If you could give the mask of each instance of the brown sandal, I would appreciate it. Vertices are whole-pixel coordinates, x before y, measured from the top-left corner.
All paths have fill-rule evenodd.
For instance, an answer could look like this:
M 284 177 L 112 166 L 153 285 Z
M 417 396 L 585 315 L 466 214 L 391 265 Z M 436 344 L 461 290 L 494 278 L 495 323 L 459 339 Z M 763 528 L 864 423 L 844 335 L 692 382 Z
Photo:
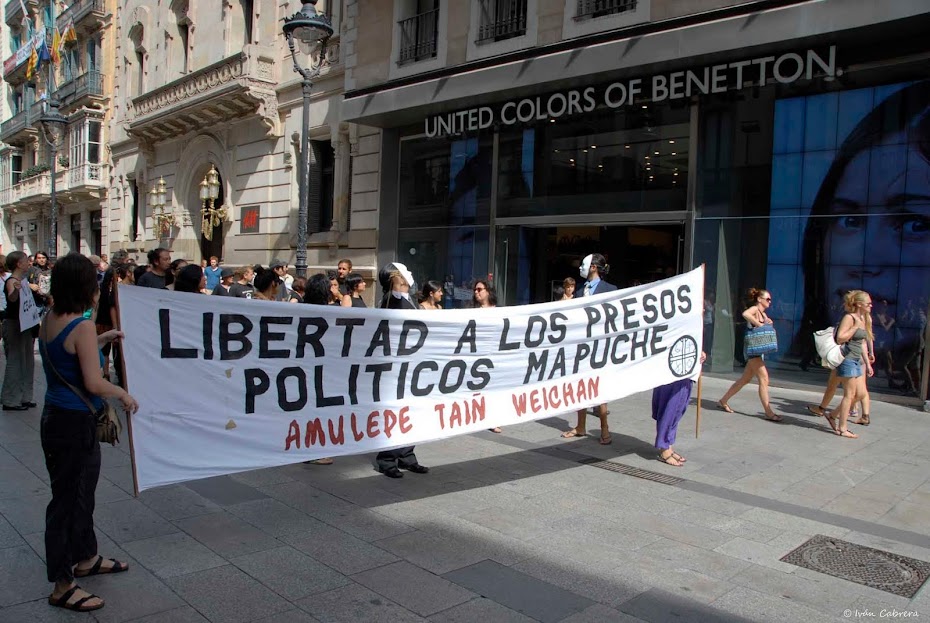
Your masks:
M 670 451 L 667 456 L 663 456 L 664 452 L 660 452 L 657 456 L 657 460 L 671 466 L 679 467 L 683 467 L 683 462 L 675 455 L 674 451 Z
M 870 416 L 867 414 L 863 414 L 861 417 L 853 422 L 858 425 L 866 426 L 870 426 Z

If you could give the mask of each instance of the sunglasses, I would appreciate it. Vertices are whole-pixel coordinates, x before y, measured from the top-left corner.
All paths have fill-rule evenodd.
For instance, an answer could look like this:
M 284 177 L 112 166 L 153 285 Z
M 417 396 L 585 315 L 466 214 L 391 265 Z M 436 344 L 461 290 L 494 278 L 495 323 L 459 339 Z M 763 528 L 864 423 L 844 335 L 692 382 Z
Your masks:
M 487 290 L 483 287 L 477 287 L 473 289 L 475 290 L 474 291 L 478 292 Z
M 767 302 L 771 302 L 772 300 L 771 296 L 766 298 L 763 298 L 762 300 Z

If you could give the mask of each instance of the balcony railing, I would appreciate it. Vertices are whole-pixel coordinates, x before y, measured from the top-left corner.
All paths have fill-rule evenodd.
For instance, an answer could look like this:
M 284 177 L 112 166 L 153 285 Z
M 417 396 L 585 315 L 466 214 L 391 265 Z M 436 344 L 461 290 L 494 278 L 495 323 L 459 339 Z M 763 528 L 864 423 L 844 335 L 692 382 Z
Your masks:
M 85 73 L 61 85 L 56 93 L 63 107 L 73 105 L 79 102 L 85 97 L 101 97 L 104 95 L 103 82 L 103 76 L 101 72 L 94 70 Z
M 29 123 L 30 115 L 29 109 L 27 108 L 14 115 L 9 119 L 0 124 L 0 140 L 5 141 L 15 134 L 24 130 Z
M 523 35 L 526 31 L 527 21 L 527 0 L 480 0 L 480 17 L 481 21 L 478 31 L 477 43 L 482 43 L 492 41 L 498 41 Z
M 106 8 L 104 0 L 76 0 L 71 3 L 69 7 L 60 13 L 56 20 L 56 24 L 60 29 L 67 25 L 68 21 L 73 21 L 76 27 L 85 17 L 93 13 L 98 17 L 102 17 L 106 15 Z
M 582 19 L 593 18 L 636 10 L 637 0 L 577 0 L 577 9 L 575 19 Z
M 439 8 L 399 21 L 401 41 L 398 65 L 436 57 L 439 12 Z
M 20 0 L 9 0 L 6 4 L 4 18 L 7 24 L 13 26 L 17 26 L 22 23 L 24 17 L 22 9 L 24 3 Z M 37 5 L 36 0 L 26 0 L 24 4 L 28 7 L 31 5 L 34 9 Z
M 92 196 L 97 196 L 101 192 L 106 176 L 106 165 L 102 164 L 85 163 L 63 170 L 59 168 L 56 172 L 56 192 L 65 200 L 78 200 Z M 0 207 L 21 202 L 25 203 L 46 201 L 50 197 L 51 191 L 51 176 L 49 170 L 30 177 L 0 191 Z

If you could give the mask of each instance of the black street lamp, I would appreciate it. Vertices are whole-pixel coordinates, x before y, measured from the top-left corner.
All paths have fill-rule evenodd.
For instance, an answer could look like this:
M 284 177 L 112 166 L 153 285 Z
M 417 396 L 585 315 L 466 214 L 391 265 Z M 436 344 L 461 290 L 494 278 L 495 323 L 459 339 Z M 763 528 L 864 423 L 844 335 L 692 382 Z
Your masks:
M 330 19 L 316 11 L 316 0 L 303 3 L 302 9 L 289 18 L 284 19 L 283 31 L 293 58 L 295 72 L 302 76 L 303 113 L 300 149 L 299 202 L 297 232 L 297 247 L 295 268 L 297 276 L 306 277 L 307 263 L 306 251 L 309 186 L 309 145 L 310 99 L 312 88 L 312 80 L 318 76 L 324 61 L 326 42 L 334 32 Z M 298 48 L 302 55 L 309 57 L 310 66 L 304 69 L 297 60 Z M 316 63 L 310 55 L 318 43 L 320 47 Z
M 63 137 L 64 130 L 68 123 L 67 119 L 59 111 L 60 104 L 56 97 L 52 97 L 46 101 L 44 113 L 39 119 L 43 133 L 43 137 L 50 149 L 50 200 L 51 228 L 48 249 L 49 259 L 54 262 L 58 256 L 58 215 L 56 189 L 56 177 L 57 155 L 59 146 Z

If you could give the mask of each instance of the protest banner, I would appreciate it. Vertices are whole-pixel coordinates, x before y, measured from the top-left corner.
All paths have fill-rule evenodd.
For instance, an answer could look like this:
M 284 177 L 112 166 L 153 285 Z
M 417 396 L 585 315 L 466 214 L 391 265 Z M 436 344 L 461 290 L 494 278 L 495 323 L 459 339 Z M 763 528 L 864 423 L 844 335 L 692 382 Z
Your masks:
M 27 281 L 23 279 L 20 285 L 20 290 L 19 297 L 20 301 L 19 310 L 19 316 L 20 330 L 25 331 L 39 324 L 41 320 L 41 314 L 39 309 L 35 302 L 33 293 Z
M 140 403 L 131 431 L 138 490 L 190 480 L 332 456 L 375 452 L 547 417 L 597 405 L 684 378 L 698 378 L 702 343 L 703 268 L 660 282 L 569 301 L 488 309 L 447 310 L 440 313 L 301 305 L 181 293 L 135 287 L 119 287 L 119 310 L 129 391 Z

